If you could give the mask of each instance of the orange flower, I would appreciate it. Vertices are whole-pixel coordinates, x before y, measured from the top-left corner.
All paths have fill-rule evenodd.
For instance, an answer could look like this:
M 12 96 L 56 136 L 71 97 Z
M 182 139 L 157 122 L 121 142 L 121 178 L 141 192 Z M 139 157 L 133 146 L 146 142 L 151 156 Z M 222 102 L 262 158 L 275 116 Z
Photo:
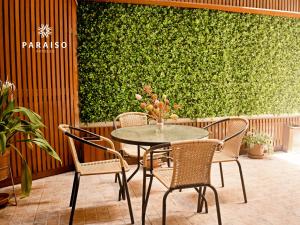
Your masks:
M 146 108 L 147 104 L 144 102 L 143 101 L 140 105 L 141 108 L 144 109 Z
M 163 102 L 159 102 L 158 105 L 159 109 L 163 109 L 164 107 L 164 103 Z
M 153 106 L 154 105 L 150 104 L 148 106 L 147 104 L 146 110 L 151 111 L 153 110 Z
M 173 106 L 174 109 L 177 110 L 181 108 L 181 106 L 180 105 L 175 103 Z
M 156 101 L 158 98 L 157 94 L 152 94 L 151 97 L 153 101 Z
M 150 85 L 145 85 L 143 89 L 144 89 L 145 93 L 150 94 L 152 93 L 152 89 Z

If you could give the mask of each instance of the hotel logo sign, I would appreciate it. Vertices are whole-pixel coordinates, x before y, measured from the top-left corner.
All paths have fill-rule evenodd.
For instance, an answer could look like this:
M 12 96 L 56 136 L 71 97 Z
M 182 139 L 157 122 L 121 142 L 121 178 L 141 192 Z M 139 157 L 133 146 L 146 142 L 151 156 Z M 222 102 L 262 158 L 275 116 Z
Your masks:
M 38 29 L 38 33 L 41 37 L 41 39 L 46 39 L 43 41 L 35 42 L 29 41 L 31 42 L 23 41 L 22 44 L 22 48 L 27 49 L 25 48 L 32 49 L 36 49 L 41 50 L 37 52 L 54 52 L 52 51 L 48 51 L 50 50 L 62 48 L 67 48 L 67 42 L 61 41 L 63 42 L 54 41 L 56 42 L 51 41 L 47 41 L 47 39 L 52 33 L 52 28 L 47 24 L 41 24 L 40 28 L 39 26 Z
M 48 38 L 48 37 L 51 33 L 51 26 L 50 28 L 48 24 L 45 24 L 47 25 L 41 24 L 41 27 L 38 28 L 39 33 L 41 36 L 41 38 L 45 38 L 44 37 Z

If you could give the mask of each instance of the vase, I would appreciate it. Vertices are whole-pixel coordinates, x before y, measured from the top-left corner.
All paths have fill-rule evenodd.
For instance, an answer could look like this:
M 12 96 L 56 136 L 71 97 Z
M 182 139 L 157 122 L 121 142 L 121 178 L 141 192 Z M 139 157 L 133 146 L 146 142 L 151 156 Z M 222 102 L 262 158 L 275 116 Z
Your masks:
M 164 120 L 163 119 L 159 119 L 158 121 L 157 119 L 157 124 L 156 124 L 159 131 L 162 131 L 164 127 Z

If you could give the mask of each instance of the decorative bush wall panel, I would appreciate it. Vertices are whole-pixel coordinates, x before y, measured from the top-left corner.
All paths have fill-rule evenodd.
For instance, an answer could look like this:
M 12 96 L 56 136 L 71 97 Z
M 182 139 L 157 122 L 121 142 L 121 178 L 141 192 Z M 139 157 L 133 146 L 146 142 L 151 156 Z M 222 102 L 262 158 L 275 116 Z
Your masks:
M 127 5 L 123 4 L 81 3 L 78 7 L 78 50 L 80 85 L 80 117 L 83 122 L 111 121 L 115 116 L 123 112 L 140 110 L 139 103 L 134 99 L 135 93 L 140 93 L 143 85 L 147 84 L 151 85 L 155 93 L 167 95 L 172 104 L 175 102 L 183 106 L 178 115 L 183 118 L 201 118 L 234 115 L 252 115 L 294 113 L 300 112 L 300 62 L 300 19 L 236 13 L 231 13 L 212 10 L 172 8 L 156 6 Z
M 68 146 L 66 140 L 57 128 L 60 123 L 79 124 L 77 89 L 77 73 L 76 50 L 77 46 L 76 31 L 76 4 L 75 0 L 0 0 L 0 75 L 2 81 L 9 80 L 15 83 L 17 89 L 15 97 L 17 106 L 18 105 L 27 107 L 41 115 L 46 126 L 44 132 L 47 139 L 59 154 L 62 160 L 62 165 L 58 162 L 49 157 L 43 152 L 35 148 L 31 150 L 27 149 L 25 145 L 18 146 L 25 155 L 32 170 L 34 178 L 51 175 L 64 171 L 70 170 L 73 164 L 72 160 L 68 151 Z M 11 163 L 14 177 L 18 180 L 20 176 L 21 168 L 21 162 L 18 156 L 12 151 Z M 51 29 L 47 37 L 42 37 L 38 29 L 43 25 L 48 25 Z

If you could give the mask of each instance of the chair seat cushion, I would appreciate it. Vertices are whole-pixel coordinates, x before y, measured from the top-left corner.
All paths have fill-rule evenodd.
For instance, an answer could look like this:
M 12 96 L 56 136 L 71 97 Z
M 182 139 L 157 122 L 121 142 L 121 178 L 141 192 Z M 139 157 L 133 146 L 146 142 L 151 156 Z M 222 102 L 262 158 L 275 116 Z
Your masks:
M 153 174 L 165 187 L 169 188 L 171 186 L 171 182 L 173 173 L 173 168 L 158 168 L 153 170 Z
M 79 164 L 81 165 L 78 172 L 80 172 L 82 176 L 83 175 L 103 174 L 117 173 L 122 172 L 121 164 L 119 159 L 112 159 L 110 160 L 96 161 L 92 162 L 84 163 Z M 123 161 L 126 173 L 128 170 L 129 172 L 129 167 L 126 161 L 124 159 Z
M 229 155 L 224 152 L 220 151 L 216 151 L 214 154 L 212 162 L 215 163 L 220 162 L 224 162 L 235 161 L 236 159 L 236 158 Z

